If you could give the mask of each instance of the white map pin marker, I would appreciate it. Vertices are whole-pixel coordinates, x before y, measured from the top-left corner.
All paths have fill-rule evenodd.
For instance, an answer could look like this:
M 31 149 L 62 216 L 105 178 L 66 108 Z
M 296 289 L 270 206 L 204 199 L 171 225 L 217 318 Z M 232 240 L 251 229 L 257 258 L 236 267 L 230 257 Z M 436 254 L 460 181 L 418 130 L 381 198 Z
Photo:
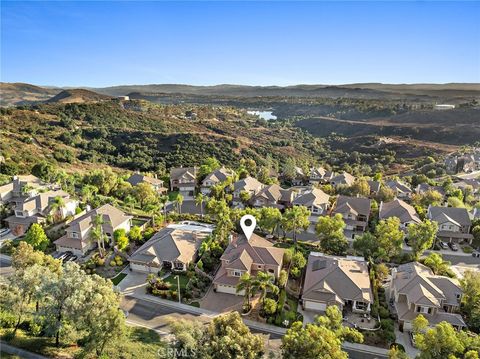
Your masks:
M 249 240 L 253 233 L 255 228 L 256 228 L 256 218 L 252 215 L 243 215 L 240 221 L 240 225 L 247 239 L 248 240 Z

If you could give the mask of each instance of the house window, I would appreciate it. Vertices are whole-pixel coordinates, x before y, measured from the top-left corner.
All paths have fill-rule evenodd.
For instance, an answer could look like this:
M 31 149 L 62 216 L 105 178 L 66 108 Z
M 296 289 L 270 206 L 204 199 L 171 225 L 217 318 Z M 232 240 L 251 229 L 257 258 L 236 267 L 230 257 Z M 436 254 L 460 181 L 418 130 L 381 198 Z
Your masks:
M 23 211 L 16 211 L 15 214 L 17 217 L 23 217 L 24 216 Z
M 268 272 L 273 274 L 275 271 L 272 269 L 268 269 Z
M 71 232 L 71 237 L 74 238 L 79 238 L 78 233 L 76 232 Z
M 417 306 L 416 311 L 416 312 L 421 313 L 431 314 L 432 312 L 432 308 L 428 307 Z
M 460 293 L 456 293 L 456 299 L 459 301 L 461 298 L 461 294 Z
M 174 267 L 175 265 L 175 269 L 183 269 L 184 267 L 183 263 L 177 262 L 175 262 Z
M 368 303 L 362 302 L 356 302 L 356 309 L 361 310 L 366 310 L 368 305 L 366 304 Z
M 233 270 L 232 275 L 236 277 L 240 277 L 242 274 L 242 272 L 240 271 L 234 271 Z

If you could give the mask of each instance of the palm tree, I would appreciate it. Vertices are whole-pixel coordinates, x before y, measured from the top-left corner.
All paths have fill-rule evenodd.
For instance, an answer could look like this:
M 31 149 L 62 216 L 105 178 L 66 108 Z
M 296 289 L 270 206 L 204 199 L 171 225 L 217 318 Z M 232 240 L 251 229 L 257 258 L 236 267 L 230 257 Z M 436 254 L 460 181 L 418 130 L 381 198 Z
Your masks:
M 103 225 L 105 222 L 102 215 L 98 214 L 93 218 L 93 227 L 91 231 L 91 235 L 92 239 L 96 240 L 99 251 L 100 257 L 102 258 L 104 257 L 105 249 L 104 240 L 105 242 L 105 236 L 103 232 Z
M 255 289 L 254 285 L 255 279 L 256 278 L 251 277 L 249 273 L 247 272 L 242 275 L 236 287 L 236 292 L 238 293 L 242 291 L 243 289 L 244 293 L 244 306 L 246 306 L 249 311 L 251 306 L 250 301 L 250 297 L 254 295 Z
M 136 201 L 134 197 L 130 195 L 127 195 L 124 200 L 124 204 L 128 207 L 129 211 L 132 212 L 136 204 Z
M 253 285 L 254 291 L 260 290 L 261 292 L 262 309 L 264 306 L 264 302 L 266 297 L 267 291 L 270 291 L 275 294 L 279 291 L 278 287 L 275 285 L 273 281 L 274 279 L 273 275 L 270 274 L 266 272 L 259 272 L 255 278 L 253 282 Z
M 62 209 L 65 205 L 65 202 L 63 198 L 59 196 L 56 196 L 51 204 L 50 209 L 50 214 L 51 214 L 55 217 L 53 218 L 58 218 L 62 219 L 63 217 Z
M 183 203 L 184 198 L 183 195 L 179 194 L 178 194 L 176 198 L 176 202 L 178 207 L 178 212 L 181 213 L 181 207 Z
M 145 207 L 145 211 L 150 215 L 151 215 L 152 219 L 152 225 L 155 226 L 155 213 L 159 211 L 159 209 L 160 209 L 158 204 L 149 204 Z
M 163 208 L 164 216 L 164 225 L 166 224 L 167 214 L 167 204 L 169 199 L 168 195 L 163 195 L 159 197 L 159 201 Z
M 202 193 L 198 193 L 196 197 L 195 198 L 195 203 L 198 207 L 199 204 L 201 211 L 201 216 L 203 219 L 204 214 L 203 213 L 203 205 L 205 198 L 205 197 Z

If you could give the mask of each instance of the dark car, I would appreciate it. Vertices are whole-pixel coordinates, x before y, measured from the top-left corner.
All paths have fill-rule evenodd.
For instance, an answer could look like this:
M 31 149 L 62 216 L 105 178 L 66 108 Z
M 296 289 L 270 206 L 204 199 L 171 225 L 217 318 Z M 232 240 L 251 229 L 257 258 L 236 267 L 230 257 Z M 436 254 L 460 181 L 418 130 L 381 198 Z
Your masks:
M 458 251 L 459 249 L 457 245 L 458 244 L 452 243 L 450 241 L 449 246 L 450 247 L 452 251 Z

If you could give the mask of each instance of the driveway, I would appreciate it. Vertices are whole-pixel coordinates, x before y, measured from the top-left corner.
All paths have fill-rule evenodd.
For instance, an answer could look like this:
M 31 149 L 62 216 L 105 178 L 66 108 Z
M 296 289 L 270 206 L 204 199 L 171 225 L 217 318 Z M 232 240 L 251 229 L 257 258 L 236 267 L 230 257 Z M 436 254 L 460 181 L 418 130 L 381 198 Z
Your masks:
M 241 311 L 244 297 L 231 294 L 223 293 L 217 293 L 213 291 L 213 286 L 211 286 L 208 291 L 204 298 L 200 302 L 200 308 L 222 313 L 234 310 Z
M 128 268 L 122 271 L 123 273 L 127 273 L 127 275 L 116 287 L 125 295 L 135 296 L 135 294 L 145 294 L 146 290 L 146 281 L 148 274 L 144 273 L 132 272 Z
M 314 323 L 317 316 L 322 314 L 323 313 L 313 311 L 303 310 L 301 305 L 298 305 L 297 310 L 297 312 L 303 315 L 303 324 L 305 325 L 310 323 Z
M 395 330 L 394 328 L 396 339 L 396 343 L 400 344 L 405 348 L 405 352 L 407 353 L 410 358 L 414 358 L 419 354 L 419 350 L 418 350 L 412 346 L 409 336 L 409 332 L 405 331 L 402 334 L 399 329 L 397 322 L 395 325 Z

